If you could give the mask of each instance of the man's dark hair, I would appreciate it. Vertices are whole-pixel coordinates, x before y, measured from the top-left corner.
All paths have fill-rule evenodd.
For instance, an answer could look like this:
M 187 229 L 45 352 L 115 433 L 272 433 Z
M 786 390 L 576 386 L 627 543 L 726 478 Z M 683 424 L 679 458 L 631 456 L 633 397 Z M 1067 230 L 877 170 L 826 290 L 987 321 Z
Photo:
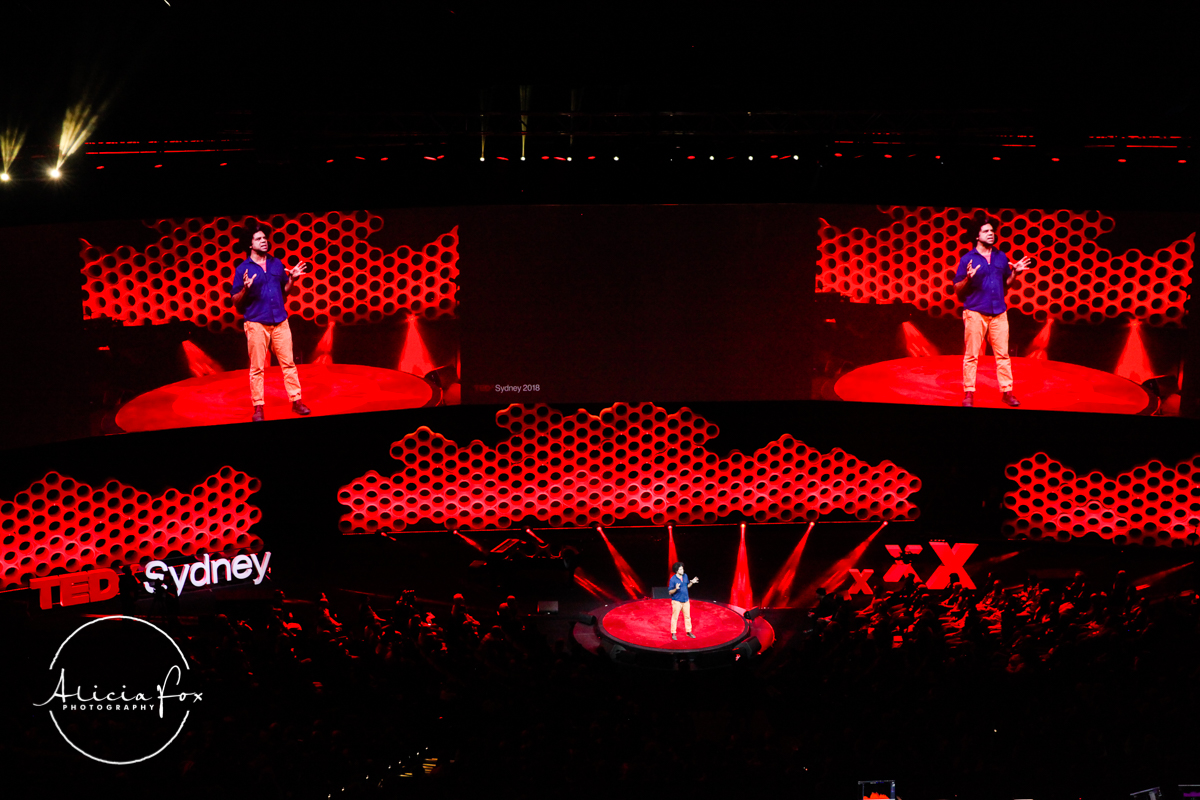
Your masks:
M 273 230 L 266 224 L 254 219 L 249 219 L 244 224 L 243 236 L 241 242 L 243 249 L 248 252 L 254 235 L 258 232 L 262 231 L 269 241 Z
M 676 574 L 678 570 L 685 565 L 681 562 L 675 562 L 671 568 L 671 573 L 672 575 Z
M 973 246 L 978 241 L 979 231 L 985 225 L 990 224 L 998 235 L 1000 222 L 998 220 L 989 217 L 985 214 L 980 213 L 964 224 L 965 229 L 969 244 Z

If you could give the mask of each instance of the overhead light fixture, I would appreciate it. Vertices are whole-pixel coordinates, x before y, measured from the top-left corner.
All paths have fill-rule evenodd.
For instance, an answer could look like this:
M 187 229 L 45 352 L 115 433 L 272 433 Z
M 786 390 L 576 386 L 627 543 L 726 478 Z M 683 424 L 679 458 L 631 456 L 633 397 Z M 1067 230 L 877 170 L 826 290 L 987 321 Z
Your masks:
M 59 179 L 61 176 L 61 171 L 57 168 L 52 168 L 49 172 L 49 176 L 53 179 Z

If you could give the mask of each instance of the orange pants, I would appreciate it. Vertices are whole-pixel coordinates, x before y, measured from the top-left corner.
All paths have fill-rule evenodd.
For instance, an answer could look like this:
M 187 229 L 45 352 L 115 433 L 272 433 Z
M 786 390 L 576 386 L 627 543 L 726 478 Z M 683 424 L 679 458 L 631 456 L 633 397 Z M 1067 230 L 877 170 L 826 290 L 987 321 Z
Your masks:
M 269 354 L 273 350 L 282 370 L 285 388 L 290 401 L 301 400 L 301 387 L 296 366 L 293 359 L 292 338 L 287 319 L 275 325 L 246 321 L 244 326 L 248 344 L 250 365 L 249 370 L 250 389 L 252 404 L 256 406 L 264 404 L 264 371 L 269 359 Z
M 690 600 L 682 603 L 671 599 L 671 606 L 672 610 L 670 630 L 673 636 L 676 632 L 678 619 L 681 609 L 683 613 L 686 633 L 692 633 L 692 628 L 690 610 Z
M 1009 326 L 1006 312 L 996 315 L 988 315 L 965 309 L 963 313 L 965 346 L 963 364 L 963 392 L 974 392 L 976 388 L 976 379 L 978 360 L 984 350 L 985 340 L 991 344 L 995 359 L 998 384 L 1001 392 L 1010 392 L 1014 386 L 1009 351 Z

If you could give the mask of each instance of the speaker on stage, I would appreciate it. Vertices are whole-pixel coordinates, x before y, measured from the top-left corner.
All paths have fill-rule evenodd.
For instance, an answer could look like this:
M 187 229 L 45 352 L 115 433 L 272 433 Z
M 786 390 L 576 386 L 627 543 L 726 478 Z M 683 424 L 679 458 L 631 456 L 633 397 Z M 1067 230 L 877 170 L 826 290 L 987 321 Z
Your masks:
M 652 599 L 670 599 L 669 587 L 664 586 L 662 587 L 656 586 L 652 588 Z
M 763 615 L 767 609 L 760 607 L 755 607 L 757 608 L 750 609 L 744 612 L 744 618 L 748 621 L 752 621 L 756 618 Z
M 734 650 L 735 653 L 743 657 L 749 657 L 755 655 L 761 651 L 761 642 L 754 636 L 751 637 L 739 644 Z

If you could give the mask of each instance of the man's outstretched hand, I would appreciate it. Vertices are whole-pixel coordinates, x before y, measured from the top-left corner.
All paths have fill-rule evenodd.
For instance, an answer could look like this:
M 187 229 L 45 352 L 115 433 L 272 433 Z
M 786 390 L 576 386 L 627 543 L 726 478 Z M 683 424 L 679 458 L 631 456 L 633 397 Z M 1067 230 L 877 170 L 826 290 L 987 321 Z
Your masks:
M 310 266 L 308 262 L 301 262 L 295 267 L 287 272 L 292 279 L 296 279 L 306 272 Z
M 248 271 L 244 272 L 243 284 L 245 290 L 251 287 L 255 280 L 255 276 Z
M 1029 269 L 1034 261 L 1028 255 L 1012 265 L 1012 270 L 1015 272 L 1021 272 Z

